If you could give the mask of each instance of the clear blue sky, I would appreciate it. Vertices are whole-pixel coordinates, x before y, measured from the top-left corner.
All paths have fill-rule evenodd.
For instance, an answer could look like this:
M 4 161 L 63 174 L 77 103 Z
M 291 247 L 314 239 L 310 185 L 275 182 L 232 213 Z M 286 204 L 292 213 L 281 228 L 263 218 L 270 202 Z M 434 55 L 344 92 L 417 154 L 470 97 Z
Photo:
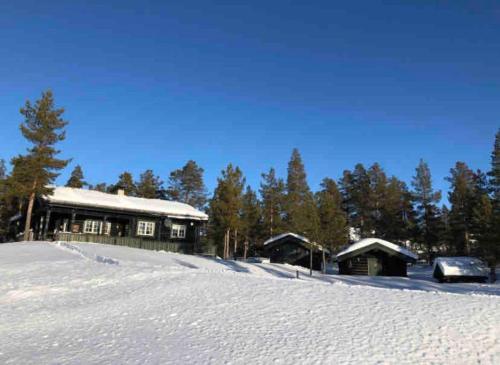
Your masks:
M 409 182 L 420 157 L 429 162 L 437 189 L 448 189 L 444 178 L 458 159 L 475 168 L 488 169 L 494 136 L 500 124 L 500 3 L 475 1 L 363 1 L 349 2 L 319 1 L 249 1 L 244 5 L 229 1 L 16 1 L 0 2 L 0 158 L 9 159 L 26 147 L 17 127 L 22 120 L 19 111 L 26 99 L 35 100 L 46 88 L 52 88 L 58 105 L 66 108 L 65 116 L 70 122 L 66 141 L 60 146 L 64 156 L 74 160 L 57 182 L 64 183 L 74 164 L 82 164 L 88 182 L 114 182 L 121 172 L 128 169 L 136 175 L 149 167 L 166 180 L 170 171 L 193 159 L 206 169 L 206 184 L 212 190 L 220 171 L 230 162 L 240 166 L 252 186 L 258 188 L 261 173 L 273 165 L 284 178 L 292 147 L 297 147 L 303 155 L 311 187 L 316 190 L 323 176 L 340 177 L 343 170 L 353 168 L 356 163 L 380 162 L 388 174 L 393 174 Z

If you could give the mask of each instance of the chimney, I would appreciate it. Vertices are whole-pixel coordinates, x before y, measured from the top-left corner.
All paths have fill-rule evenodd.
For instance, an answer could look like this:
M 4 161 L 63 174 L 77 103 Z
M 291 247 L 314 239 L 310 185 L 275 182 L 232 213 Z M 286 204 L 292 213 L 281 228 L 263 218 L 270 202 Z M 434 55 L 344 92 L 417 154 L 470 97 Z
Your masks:
M 120 196 L 125 196 L 125 190 L 123 189 L 118 189 L 117 191 L 117 195 Z

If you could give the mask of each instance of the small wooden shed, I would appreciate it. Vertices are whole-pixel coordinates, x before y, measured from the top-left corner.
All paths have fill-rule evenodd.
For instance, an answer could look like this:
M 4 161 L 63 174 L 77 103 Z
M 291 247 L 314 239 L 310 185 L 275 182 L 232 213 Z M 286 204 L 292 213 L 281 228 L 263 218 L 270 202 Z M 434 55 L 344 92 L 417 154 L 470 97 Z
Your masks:
M 407 276 L 407 263 L 415 263 L 418 257 L 412 252 L 396 244 L 377 238 L 365 238 L 351 245 L 337 255 L 337 259 L 339 268 L 339 274 L 346 275 L 392 276 Z
M 433 277 L 440 282 L 486 282 L 489 277 L 489 270 L 486 264 L 485 264 L 479 259 L 472 257 L 437 257 L 434 261 Z
M 289 232 L 271 238 L 264 242 L 265 253 L 270 259 L 270 263 L 287 263 L 292 265 L 296 265 L 309 268 L 310 262 L 310 247 L 313 247 L 313 270 L 321 270 L 322 266 L 323 252 L 323 247 L 316 243 L 312 242 L 307 238 L 297 234 Z M 331 253 L 325 248 L 325 255 L 327 259 Z

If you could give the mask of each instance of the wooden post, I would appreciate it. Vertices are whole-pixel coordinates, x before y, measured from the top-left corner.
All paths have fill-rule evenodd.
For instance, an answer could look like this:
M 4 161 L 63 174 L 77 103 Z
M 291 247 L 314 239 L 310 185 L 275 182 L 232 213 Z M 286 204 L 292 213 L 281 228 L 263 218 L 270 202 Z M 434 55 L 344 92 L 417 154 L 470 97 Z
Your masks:
M 296 270 L 296 278 L 299 279 L 299 272 L 300 271 Z
M 325 274 L 326 274 L 326 257 L 324 249 L 324 248 L 323 246 L 322 253 L 322 260 L 323 264 L 322 273 Z

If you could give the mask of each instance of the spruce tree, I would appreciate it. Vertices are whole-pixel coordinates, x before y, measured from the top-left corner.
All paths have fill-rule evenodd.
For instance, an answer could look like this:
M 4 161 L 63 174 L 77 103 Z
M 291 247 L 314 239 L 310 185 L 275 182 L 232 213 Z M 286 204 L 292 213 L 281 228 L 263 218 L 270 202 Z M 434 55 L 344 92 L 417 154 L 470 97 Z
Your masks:
M 412 185 L 414 189 L 413 193 L 414 199 L 417 204 L 417 219 L 420 236 L 426 247 L 429 260 L 431 259 L 432 249 L 435 246 L 439 239 L 440 231 L 440 223 L 439 210 L 436 204 L 440 201 L 441 197 L 440 191 L 434 191 L 432 185 L 432 179 L 430 170 L 427 164 L 421 159 L 416 169 L 416 173 L 412 181 Z
M 71 173 L 70 177 L 66 184 L 66 187 L 77 188 L 81 189 L 82 188 L 88 184 L 84 181 L 84 177 L 82 169 L 80 165 L 76 165 Z
M 242 197 L 241 220 L 241 234 L 244 239 L 243 252 L 246 259 L 248 254 L 254 254 L 256 248 L 259 248 L 257 244 L 260 238 L 261 233 L 261 206 L 256 194 L 248 184 L 245 192 Z
M 126 196 L 137 196 L 138 192 L 138 188 L 134 182 L 133 177 L 131 173 L 127 171 L 126 171 L 121 174 L 120 175 L 117 183 L 111 186 L 108 190 L 112 193 L 117 193 L 118 190 L 123 190 Z
M 472 216 L 475 196 L 474 187 L 474 173 L 464 162 L 457 162 L 454 168 L 450 169 L 450 177 L 445 178 L 451 185 L 451 189 L 448 195 L 448 199 L 451 204 L 451 208 L 449 217 L 451 230 L 454 253 L 460 255 L 469 255 L 471 250 L 470 239 Z
M 186 165 L 180 169 L 175 170 L 170 173 L 169 181 L 169 185 L 167 189 L 167 197 L 171 200 L 183 202 L 202 210 L 205 206 L 207 201 L 207 193 L 203 178 L 204 169 L 199 167 L 195 161 L 191 160 L 186 163 Z
M 214 191 L 214 195 L 209 204 L 209 211 L 210 223 L 209 227 L 211 236 L 215 241 L 224 258 L 228 258 L 231 252 L 235 251 L 235 245 L 229 245 L 224 241 L 224 237 L 229 233 L 233 233 L 233 238 L 237 243 L 237 233 L 241 228 L 242 193 L 245 184 L 245 180 L 239 167 L 234 167 L 230 163 L 226 169 L 221 172 L 221 176 L 217 180 L 217 186 Z
M 271 168 L 267 174 L 265 173 L 262 174 L 262 181 L 260 185 L 260 194 L 262 198 L 262 222 L 264 234 L 264 237 L 271 237 L 275 235 L 283 233 L 285 229 L 283 221 L 284 214 L 285 194 L 285 185 L 282 179 L 277 178 L 274 168 Z
M 28 203 L 25 222 L 24 239 L 28 240 L 30 236 L 31 222 L 32 212 L 36 196 L 51 194 L 52 190 L 48 185 L 52 184 L 57 176 L 59 176 L 59 171 L 65 167 L 69 161 L 56 158 L 59 152 L 54 146 L 60 141 L 65 139 L 64 127 L 69 123 L 61 118 L 65 109 L 56 109 L 54 105 L 54 99 L 51 91 L 47 91 L 42 94 L 41 99 L 37 100 L 34 105 L 27 101 L 24 108 L 21 108 L 20 112 L 24 117 L 25 121 L 21 123 L 20 128 L 23 135 L 32 145 L 28 150 L 28 155 L 17 157 L 23 159 L 22 163 L 18 165 L 25 169 L 24 176 L 31 175 L 23 182 L 27 185 L 20 187 L 14 193 L 21 199 L 27 199 Z
M 335 252 L 342 246 L 348 243 L 348 234 L 347 217 L 342 208 L 342 197 L 335 181 L 329 178 L 324 178 L 321 184 L 321 191 L 316 193 L 316 199 L 318 210 L 320 225 L 320 229 L 319 240 L 321 244 L 328 248 L 331 252 Z
M 319 240 L 319 217 L 313 195 L 307 183 L 305 170 L 300 153 L 297 149 L 294 149 L 288 166 L 287 185 L 287 197 L 285 207 L 285 220 L 289 231 L 303 235 L 311 240 Z

